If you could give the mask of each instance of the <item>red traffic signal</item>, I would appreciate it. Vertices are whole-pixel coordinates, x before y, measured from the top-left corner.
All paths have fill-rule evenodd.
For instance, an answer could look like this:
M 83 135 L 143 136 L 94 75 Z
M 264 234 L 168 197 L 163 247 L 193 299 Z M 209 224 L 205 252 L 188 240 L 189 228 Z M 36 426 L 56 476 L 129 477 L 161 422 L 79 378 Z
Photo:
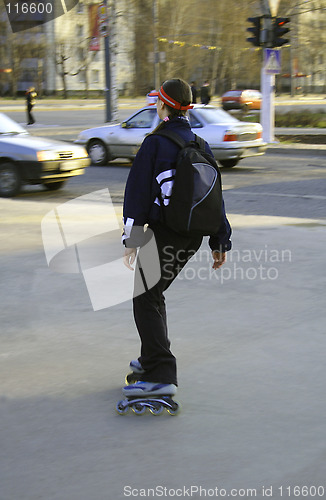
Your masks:
M 285 27 L 286 24 L 290 22 L 290 18 L 286 17 L 282 18 L 275 18 L 273 22 L 273 47 L 279 47 L 285 44 L 289 43 L 290 40 L 282 37 L 291 30 L 287 27 Z

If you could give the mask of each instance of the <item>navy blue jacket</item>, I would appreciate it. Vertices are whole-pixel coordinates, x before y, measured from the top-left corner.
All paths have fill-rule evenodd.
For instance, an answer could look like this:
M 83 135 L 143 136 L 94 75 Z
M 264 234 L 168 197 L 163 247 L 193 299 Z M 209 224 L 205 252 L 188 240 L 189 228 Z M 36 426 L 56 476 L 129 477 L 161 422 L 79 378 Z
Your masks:
M 123 239 L 127 247 L 139 246 L 133 242 L 137 232 L 136 227 L 141 228 L 146 224 L 160 220 L 160 204 L 159 199 L 160 185 L 166 179 L 164 188 L 168 195 L 172 187 L 171 177 L 175 168 L 175 161 L 180 148 L 167 137 L 153 134 L 145 138 L 137 154 L 130 171 L 126 186 L 125 193 L 123 214 L 125 227 Z M 223 202 L 223 214 L 222 223 L 218 232 L 210 236 L 209 245 L 212 250 L 226 251 L 231 249 L 231 227 L 226 217 Z M 165 127 L 175 131 L 187 142 L 195 139 L 187 119 L 177 117 L 166 122 Z M 207 142 L 205 150 L 213 156 Z M 133 237 L 130 241 L 131 233 Z

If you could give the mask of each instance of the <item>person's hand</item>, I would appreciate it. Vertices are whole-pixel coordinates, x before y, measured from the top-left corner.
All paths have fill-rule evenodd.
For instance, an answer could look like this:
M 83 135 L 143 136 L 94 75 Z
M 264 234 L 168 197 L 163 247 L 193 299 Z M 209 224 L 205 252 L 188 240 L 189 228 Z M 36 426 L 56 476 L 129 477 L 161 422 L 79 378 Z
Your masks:
M 212 269 L 217 269 L 221 267 L 226 261 L 226 252 L 221 252 L 214 250 L 213 252 L 212 250 L 212 255 L 214 262 L 212 267 L 214 268 Z
M 137 252 L 136 248 L 126 248 L 124 253 L 123 262 L 125 266 L 129 269 L 133 271 L 134 269 L 132 266 L 132 265 L 135 261 Z

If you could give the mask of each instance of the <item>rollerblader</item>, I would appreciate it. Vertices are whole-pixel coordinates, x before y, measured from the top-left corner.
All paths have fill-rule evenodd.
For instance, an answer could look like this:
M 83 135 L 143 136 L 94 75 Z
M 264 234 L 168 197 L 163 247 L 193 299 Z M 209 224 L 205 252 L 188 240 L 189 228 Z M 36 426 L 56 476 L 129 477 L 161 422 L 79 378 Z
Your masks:
M 120 401 L 117 406 L 118 413 L 123 414 L 131 407 L 135 413 L 140 414 L 148 408 L 152 414 L 161 413 L 164 408 L 171 414 L 177 414 L 179 405 L 172 399 L 178 389 L 176 360 L 170 349 L 170 341 L 168 335 L 164 293 L 178 275 L 187 262 L 201 246 L 203 235 L 189 230 L 185 232 L 173 229 L 165 218 L 163 213 L 166 206 L 173 206 L 172 200 L 177 188 L 176 173 L 176 164 L 180 148 L 179 141 L 193 145 L 198 139 L 192 131 L 186 113 L 191 106 L 192 96 L 190 86 L 182 79 L 171 79 L 163 83 L 158 95 L 157 112 L 162 122 L 153 133 L 146 137 L 134 161 L 126 184 L 124 204 L 124 230 L 123 241 L 125 246 L 124 263 L 132 272 L 139 247 L 136 271 L 144 280 L 145 292 L 133 297 L 133 310 L 135 323 L 141 340 L 141 350 L 139 359 L 130 362 L 132 373 L 126 376 L 126 385 L 123 389 L 124 400 Z M 223 199 L 220 210 L 210 214 L 215 229 L 207 233 L 210 237 L 209 244 L 212 251 L 213 268 L 218 269 L 226 261 L 226 251 L 231 249 L 231 229 L 225 214 Z M 148 231 L 143 230 L 146 223 L 154 235 L 161 271 L 160 280 L 153 286 L 146 286 L 146 272 L 142 271 L 140 262 L 144 264 L 142 255 L 144 240 Z M 208 144 L 201 140 L 200 144 L 204 155 L 214 161 Z M 179 174 L 179 187 L 183 181 Z M 175 136 L 180 137 L 178 142 Z

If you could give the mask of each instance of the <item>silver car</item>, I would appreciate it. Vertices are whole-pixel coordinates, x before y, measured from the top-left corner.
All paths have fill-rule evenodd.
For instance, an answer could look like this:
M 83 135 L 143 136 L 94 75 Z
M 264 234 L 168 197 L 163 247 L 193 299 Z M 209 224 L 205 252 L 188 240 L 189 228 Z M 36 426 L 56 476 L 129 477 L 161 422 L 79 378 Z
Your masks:
M 4 114 L 0 113 L 0 197 L 13 197 L 20 191 L 22 184 L 43 184 L 47 189 L 54 190 L 61 188 L 69 177 L 83 174 L 84 168 L 90 165 L 90 160 L 84 147 L 30 135 L 24 128 Z
M 262 139 L 262 126 L 258 123 L 249 123 L 240 121 L 221 109 L 212 106 L 194 105 L 194 108 L 188 111 L 189 120 L 193 132 L 205 139 L 209 144 L 216 159 L 224 167 L 233 167 L 243 158 L 260 155 L 265 152 L 267 145 Z M 137 152 L 144 138 L 158 125 L 160 120 L 157 114 L 155 106 L 147 106 L 133 114 L 130 118 L 118 125 L 107 125 L 82 131 L 75 142 L 86 147 L 93 165 L 104 165 L 116 158 L 122 158 L 133 159 Z

